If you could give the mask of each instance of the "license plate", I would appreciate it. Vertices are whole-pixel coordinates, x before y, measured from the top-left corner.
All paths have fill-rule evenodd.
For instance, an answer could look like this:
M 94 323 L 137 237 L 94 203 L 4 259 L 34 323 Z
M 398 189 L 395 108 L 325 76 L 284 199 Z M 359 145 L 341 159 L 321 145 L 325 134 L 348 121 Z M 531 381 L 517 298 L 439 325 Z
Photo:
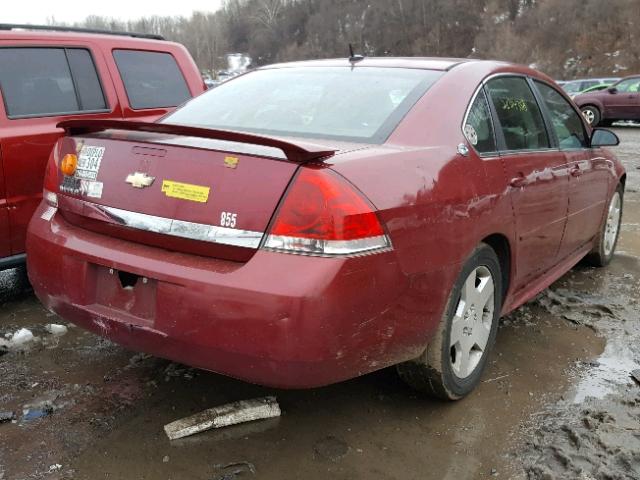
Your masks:
M 81 150 L 78 159 L 77 168 L 74 176 L 79 179 L 93 181 L 97 179 L 98 174 L 103 156 L 105 151 L 105 147 L 100 147 L 84 145 Z

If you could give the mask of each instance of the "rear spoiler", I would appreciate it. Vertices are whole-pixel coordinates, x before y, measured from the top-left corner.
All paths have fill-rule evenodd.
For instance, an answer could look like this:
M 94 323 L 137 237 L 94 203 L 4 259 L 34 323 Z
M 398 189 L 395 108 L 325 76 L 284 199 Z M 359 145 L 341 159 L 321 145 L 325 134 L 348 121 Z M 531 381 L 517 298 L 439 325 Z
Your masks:
M 303 163 L 328 157 L 335 154 L 336 150 L 329 150 L 313 143 L 285 141 L 272 137 L 225 130 L 210 129 L 206 128 L 158 123 L 151 123 L 136 121 L 106 120 L 67 120 L 57 124 L 57 128 L 63 128 L 68 135 L 79 135 L 110 130 L 139 131 L 219 140 L 270 147 L 281 150 L 289 161 Z

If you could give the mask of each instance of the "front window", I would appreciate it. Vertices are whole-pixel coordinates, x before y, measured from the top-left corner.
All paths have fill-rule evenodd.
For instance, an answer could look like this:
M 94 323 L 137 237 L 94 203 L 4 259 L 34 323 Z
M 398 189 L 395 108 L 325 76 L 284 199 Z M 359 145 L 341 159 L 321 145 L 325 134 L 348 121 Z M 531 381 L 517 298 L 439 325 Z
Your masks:
M 640 77 L 638 78 L 634 78 L 623 80 L 614 86 L 618 92 L 625 93 L 638 93 L 640 90 Z
M 579 115 L 571 105 L 564 98 L 561 94 L 551 87 L 541 82 L 534 81 L 550 114 L 554 130 L 558 139 L 560 148 L 566 149 L 579 148 L 583 148 L 587 146 L 587 139 L 582 121 Z
M 199 126 L 216 129 L 237 130 L 262 134 L 336 139 L 375 143 L 383 143 L 410 109 L 434 82 L 442 76 L 442 72 L 416 69 L 361 67 L 292 67 L 286 68 L 258 70 L 237 78 L 205 93 L 163 119 L 165 123 Z

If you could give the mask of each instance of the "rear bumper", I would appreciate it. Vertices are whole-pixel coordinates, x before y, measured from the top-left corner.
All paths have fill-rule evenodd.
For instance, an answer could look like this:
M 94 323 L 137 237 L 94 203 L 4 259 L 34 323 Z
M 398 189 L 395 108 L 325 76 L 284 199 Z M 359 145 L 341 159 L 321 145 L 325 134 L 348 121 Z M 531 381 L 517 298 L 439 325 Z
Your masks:
M 432 320 L 438 313 L 440 297 L 424 298 L 410 286 L 411 282 L 400 270 L 393 252 L 348 259 L 318 258 L 259 251 L 245 264 L 171 252 L 98 234 L 72 226 L 58 212 L 50 222 L 41 219 L 42 205 L 31 221 L 27 239 L 29 276 L 36 293 L 44 304 L 63 318 L 130 348 L 258 384 L 286 388 L 316 387 L 344 380 L 415 357 L 420 353 L 436 323 Z M 119 270 L 140 276 L 134 288 L 123 290 L 118 275 Z M 442 276 L 434 274 L 427 284 L 442 284 Z

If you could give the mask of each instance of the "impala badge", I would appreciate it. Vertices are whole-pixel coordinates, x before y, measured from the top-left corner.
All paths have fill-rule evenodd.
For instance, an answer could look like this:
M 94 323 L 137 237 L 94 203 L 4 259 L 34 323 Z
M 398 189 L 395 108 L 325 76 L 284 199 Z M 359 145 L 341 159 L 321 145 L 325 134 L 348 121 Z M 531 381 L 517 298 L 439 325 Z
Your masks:
M 135 188 L 145 188 L 150 186 L 154 183 L 155 177 L 149 176 L 145 173 L 137 172 L 127 175 L 126 182 L 130 184 Z

